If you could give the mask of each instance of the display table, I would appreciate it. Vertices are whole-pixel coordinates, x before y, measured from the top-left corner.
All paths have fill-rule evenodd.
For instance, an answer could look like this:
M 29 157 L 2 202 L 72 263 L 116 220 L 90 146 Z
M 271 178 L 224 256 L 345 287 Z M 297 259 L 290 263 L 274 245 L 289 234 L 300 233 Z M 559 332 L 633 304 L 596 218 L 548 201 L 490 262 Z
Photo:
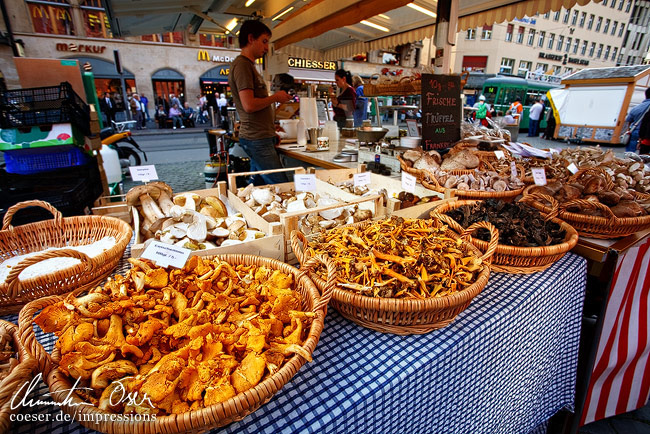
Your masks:
M 401 336 L 378 333 L 358 326 L 330 310 L 312 362 L 306 364 L 286 386 L 273 397 L 271 401 L 243 420 L 215 432 L 242 433 L 296 433 L 301 432 L 336 433 L 529 433 L 562 408 L 573 408 L 582 307 L 586 281 L 586 261 L 577 255 L 567 254 L 564 258 L 544 272 L 528 275 L 492 274 L 486 288 L 450 326 L 425 335 Z M 91 432 L 75 422 L 57 422 L 56 417 L 60 412 L 56 406 L 50 405 L 17 410 L 22 413 L 48 414 L 49 421 L 33 423 L 14 423 L 13 432 L 25 433 Z M 41 334 L 39 328 L 37 338 L 49 349 L 53 347 L 54 337 Z M 44 384 L 30 397 L 48 399 Z
M 275 147 L 279 155 L 293 159 L 311 166 L 320 167 L 326 169 L 357 168 L 359 162 L 354 162 L 336 163 L 332 161 L 335 156 L 340 153 L 343 148 L 351 143 L 346 143 L 345 139 L 330 142 L 329 150 L 325 151 L 321 151 L 309 152 L 304 150 L 292 149 L 298 145 L 282 145 Z M 292 163 L 289 161 L 285 161 L 285 163 Z M 289 167 L 294 167 L 293 165 L 289 164 Z

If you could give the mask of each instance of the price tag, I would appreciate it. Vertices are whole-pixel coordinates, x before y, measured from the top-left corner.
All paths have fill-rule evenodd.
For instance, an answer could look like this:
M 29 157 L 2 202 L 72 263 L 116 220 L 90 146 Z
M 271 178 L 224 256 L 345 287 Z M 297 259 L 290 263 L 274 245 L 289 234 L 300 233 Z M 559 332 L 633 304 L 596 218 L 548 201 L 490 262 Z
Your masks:
M 552 154 L 558 154 L 561 152 L 558 149 L 554 148 L 550 148 L 551 155 Z
M 364 173 L 359 173 L 353 174 L 354 187 L 357 187 L 367 185 L 371 183 L 371 172 L 362 172 Z
M 547 181 L 545 173 L 545 169 L 543 167 L 541 168 L 531 168 L 532 173 L 534 180 L 535 185 L 539 185 L 542 186 L 547 184 Z
M 415 191 L 416 184 L 417 180 L 414 176 L 411 175 L 406 172 L 402 172 L 402 188 L 406 191 L 412 193 L 416 192 Z
M 311 192 L 316 191 L 316 174 L 295 174 L 294 176 L 295 190 L 305 192 Z
M 494 151 L 495 156 L 499 159 L 504 159 L 505 157 L 505 155 L 503 151 L 497 150 L 498 151 Z
M 517 169 L 516 167 L 516 163 L 513 161 L 512 160 L 510 167 L 511 165 L 511 178 L 513 179 L 518 177 Z
M 143 166 L 130 166 L 129 170 L 133 181 L 137 181 L 148 182 L 152 180 L 157 180 L 158 176 L 154 165 L 147 165 Z
M 192 250 L 177 246 L 163 243 L 156 241 L 152 241 L 145 250 L 142 255 L 143 258 L 151 260 L 159 266 L 163 267 L 167 267 L 171 266 L 177 268 L 182 268 L 185 264 Z
M 579 169 L 578 168 L 574 163 L 572 163 L 566 168 L 573 174 L 577 173 Z

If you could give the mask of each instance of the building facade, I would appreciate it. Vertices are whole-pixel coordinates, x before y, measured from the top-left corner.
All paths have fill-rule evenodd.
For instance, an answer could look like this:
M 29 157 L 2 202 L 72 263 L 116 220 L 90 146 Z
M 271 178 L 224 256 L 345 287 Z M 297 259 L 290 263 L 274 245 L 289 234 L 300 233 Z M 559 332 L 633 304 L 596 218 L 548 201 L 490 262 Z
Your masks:
M 635 0 L 634 4 L 622 45 L 621 52 L 617 61 L 617 65 L 629 65 L 642 64 L 645 60 L 649 61 L 650 51 L 650 2 L 645 0 Z
M 457 34 L 456 45 L 452 54 L 453 72 L 460 73 L 466 71 L 484 72 L 490 74 L 498 73 L 525 76 L 529 72 L 543 73 L 557 75 L 565 75 L 587 67 L 614 67 L 621 55 L 621 50 L 632 11 L 633 0 L 603 0 L 599 3 L 592 2 L 585 5 L 525 18 L 466 30 Z

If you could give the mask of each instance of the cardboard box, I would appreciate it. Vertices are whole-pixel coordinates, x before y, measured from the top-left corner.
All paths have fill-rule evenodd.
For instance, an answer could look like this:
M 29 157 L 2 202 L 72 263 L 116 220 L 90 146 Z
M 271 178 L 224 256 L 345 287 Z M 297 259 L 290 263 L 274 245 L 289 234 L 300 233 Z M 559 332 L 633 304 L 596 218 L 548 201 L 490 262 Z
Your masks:
M 276 110 L 276 120 L 289 119 L 293 117 L 299 109 L 300 103 L 284 103 L 279 106 Z

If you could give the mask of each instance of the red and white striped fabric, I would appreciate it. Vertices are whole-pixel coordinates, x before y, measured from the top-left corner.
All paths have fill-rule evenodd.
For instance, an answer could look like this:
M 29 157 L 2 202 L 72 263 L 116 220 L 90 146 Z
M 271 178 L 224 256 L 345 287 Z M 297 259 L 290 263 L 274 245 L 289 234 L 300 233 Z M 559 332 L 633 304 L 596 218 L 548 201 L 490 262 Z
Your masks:
M 634 410 L 647 404 L 650 395 L 650 339 L 648 331 L 650 295 L 650 236 L 637 245 L 631 248 L 619 258 L 616 268 L 594 365 L 581 420 L 581 425 L 597 420 Z

